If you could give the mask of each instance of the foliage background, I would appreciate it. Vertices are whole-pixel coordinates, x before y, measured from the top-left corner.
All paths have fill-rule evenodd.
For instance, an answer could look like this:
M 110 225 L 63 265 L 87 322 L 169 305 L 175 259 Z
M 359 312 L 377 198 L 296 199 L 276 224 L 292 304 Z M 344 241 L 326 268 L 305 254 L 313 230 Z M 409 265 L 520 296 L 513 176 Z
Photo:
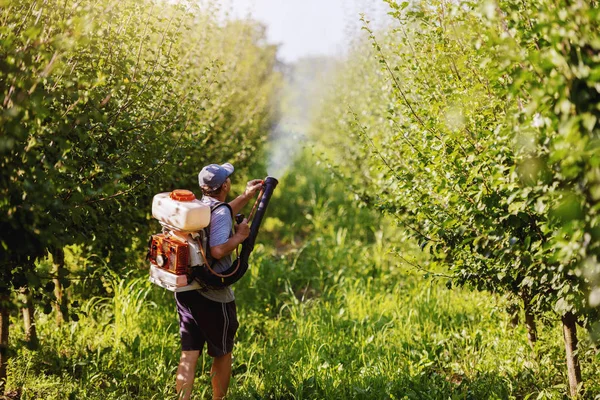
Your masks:
M 424 268 L 449 270 L 448 285 L 459 285 L 504 294 L 525 309 L 530 337 L 535 342 L 535 318 L 558 318 L 568 332 L 576 332 L 575 320 L 597 337 L 598 275 L 598 133 L 598 11 L 596 2 L 486 2 L 482 3 L 433 1 L 422 4 L 388 1 L 395 26 L 387 32 L 375 32 L 363 17 L 367 40 L 361 42 L 322 115 L 319 128 L 338 133 L 326 136 L 323 154 L 365 203 L 396 217 L 433 258 Z M 400 247 L 397 256 L 412 264 L 420 264 L 405 257 Z
M 6 387 L 11 398 L 171 399 L 180 348 L 172 296 L 146 280 L 145 241 L 159 226 L 148 214 L 151 195 L 176 188 L 195 189 L 198 165 L 227 159 L 236 165 L 237 190 L 247 178 L 265 175 L 267 131 L 288 115 L 318 115 L 300 124 L 311 132 L 296 138 L 296 148 L 308 141 L 313 147 L 287 159 L 288 172 L 281 175 L 248 276 L 236 286 L 240 322 L 230 398 L 498 398 L 565 398 L 569 392 L 557 317 L 573 312 L 589 330 L 595 317 L 593 296 L 598 280 L 598 11 L 596 2 L 462 2 L 461 7 L 435 0 L 422 7 L 410 2 L 388 2 L 395 24 L 390 31 L 374 31 L 368 20 L 349 57 L 338 64 L 312 60 L 296 67 L 296 84 L 312 97 L 317 91 L 305 84 L 304 75 L 335 71 L 335 86 L 313 114 L 301 94 L 282 99 L 275 47 L 265 42 L 264 28 L 252 22 L 222 21 L 215 3 L 176 5 L 154 1 L 76 2 L 3 0 L 0 18 L 2 112 L 0 229 L 2 309 L 11 313 L 11 350 Z M 74 320 L 57 324 L 53 317 L 52 259 L 46 251 L 64 248 L 66 273 L 58 278 L 68 287 Z M 580 329 L 579 351 L 586 398 L 600 397 L 598 356 L 591 339 Z M 17 310 L 27 298 L 15 294 L 26 287 L 34 295 L 40 348 L 31 350 Z M 515 301 L 543 322 L 532 347 L 514 317 L 524 318 Z M 209 380 L 210 358 L 203 356 L 196 385 L 197 398 L 210 398 Z
M 251 168 L 266 139 L 271 116 L 271 94 L 277 86 L 278 74 L 274 72 L 276 47 L 265 44 L 264 28 L 257 24 L 237 22 L 225 23 L 209 12 L 201 12 L 193 2 L 176 4 L 149 1 L 71 2 L 33 1 L 5 2 L 2 11 L 2 75 L 0 81 L 4 95 L 0 143 L 2 175 L 2 281 L 2 292 L 27 285 L 33 290 L 42 285 L 33 263 L 49 249 L 80 243 L 107 262 L 113 271 L 124 273 L 132 263 L 139 263 L 139 254 L 154 226 L 150 224 L 146 207 L 155 193 L 184 187 L 195 188 L 195 177 L 200 166 L 210 162 L 228 160 L 239 166 L 240 174 Z
M 563 399 L 568 389 L 563 363 L 564 351 L 553 326 L 540 328 L 540 340 L 534 352 L 527 343 L 525 327 L 512 325 L 503 297 L 460 289 L 447 290 L 443 281 L 423 278 L 423 273 L 406 264 L 398 264 L 392 248 L 407 240 L 392 222 L 365 208 L 355 208 L 356 202 L 340 181 L 326 173 L 314 173 L 311 167 L 316 161 L 308 151 L 295 167 L 308 172 L 303 175 L 291 174 L 282 179 L 271 202 L 259 245 L 252 256 L 252 270 L 235 288 L 241 325 L 234 357 L 234 369 L 230 397 L 234 399 L 261 398 L 345 398 L 360 399 L 383 398 L 434 399 L 449 398 L 524 398 Z M 175 398 L 173 387 L 179 352 L 178 328 L 172 294 L 149 283 L 145 277 L 111 275 L 107 267 L 88 279 L 91 284 L 101 276 L 112 295 L 91 298 L 82 303 L 81 321 L 67 323 L 58 328 L 51 317 L 41 315 L 38 324 L 44 347 L 35 352 L 23 346 L 10 361 L 9 388 L 21 388 L 21 398 L 152 399 Z M 581 356 L 589 397 L 598 394 L 598 357 L 585 340 Z M 195 398 L 210 398 L 210 357 L 204 355 L 198 365 Z M 424 258 L 417 245 L 407 246 L 405 255 Z M 22 325 L 15 323 L 15 340 L 23 337 Z M 82 263 L 74 252 L 68 262 Z

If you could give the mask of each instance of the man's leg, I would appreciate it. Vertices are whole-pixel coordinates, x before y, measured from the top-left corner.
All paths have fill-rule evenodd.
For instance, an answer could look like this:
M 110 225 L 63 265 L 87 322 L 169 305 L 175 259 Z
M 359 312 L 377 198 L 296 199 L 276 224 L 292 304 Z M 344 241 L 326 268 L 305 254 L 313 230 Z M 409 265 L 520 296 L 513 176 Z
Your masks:
M 232 352 L 221 356 L 213 358 L 213 362 L 211 370 L 211 379 L 213 391 L 213 400 L 217 400 L 224 399 L 227 393 L 231 375 L 232 365 Z
M 196 350 L 194 351 L 183 351 L 181 356 L 176 378 L 176 388 L 179 399 L 188 400 L 190 397 L 193 385 L 195 374 L 196 365 L 201 351 Z

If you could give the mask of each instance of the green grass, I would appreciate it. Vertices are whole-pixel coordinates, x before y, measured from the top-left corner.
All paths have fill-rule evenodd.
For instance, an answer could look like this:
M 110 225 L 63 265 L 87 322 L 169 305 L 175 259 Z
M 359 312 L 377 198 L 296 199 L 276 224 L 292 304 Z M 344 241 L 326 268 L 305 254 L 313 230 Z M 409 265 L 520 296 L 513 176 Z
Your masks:
M 563 399 L 567 392 L 563 350 L 558 326 L 540 327 L 540 340 L 535 351 L 528 346 L 524 326 L 512 327 L 503 297 L 461 289 L 447 289 L 444 281 L 430 280 L 397 260 L 391 251 L 398 248 L 426 265 L 426 260 L 391 222 L 353 205 L 347 193 L 324 175 L 283 179 L 274 197 L 260 242 L 252 256 L 252 270 L 235 286 L 240 324 L 235 351 L 230 399 Z M 41 349 L 30 351 L 22 344 L 23 330 L 15 318 L 10 343 L 18 349 L 10 361 L 8 389 L 21 389 L 21 399 L 175 399 L 174 383 L 179 353 L 178 321 L 172 294 L 148 283 L 143 269 L 122 278 L 103 267 L 107 296 L 87 298 L 74 283 L 71 295 L 81 298 L 80 320 L 57 327 L 53 315 L 37 314 Z M 584 339 L 581 354 L 588 398 L 600 394 L 599 358 Z M 210 357 L 203 355 L 198 367 L 194 399 L 210 399 Z
M 408 274 L 392 287 L 383 287 L 371 278 L 343 278 L 318 296 L 302 299 L 290 286 L 280 294 L 277 309 L 269 302 L 245 303 L 242 299 L 251 299 L 252 285 L 238 289 L 238 307 L 241 326 L 235 351 L 233 381 L 230 398 L 300 399 L 447 398 L 467 399 L 494 398 L 519 398 L 549 390 L 547 398 L 561 398 L 565 390 L 560 343 L 555 341 L 549 353 L 537 360 L 525 341 L 525 329 L 510 327 L 508 316 L 496 307 L 490 295 L 459 290 L 449 290 L 440 284 L 423 282 L 420 277 Z M 123 289 L 107 300 L 92 299 L 84 307 L 91 315 L 56 329 L 53 319 L 40 316 L 39 325 L 43 347 L 40 351 L 21 350 L 11 361 L 9 387 L 22 387 L 22 398 L 150 399 L 173 398 L 174 376 L 179 352 L 176 315 L 172 297 L 142 280 L 122 280 L 115 284 Z M 210 359 L 204 356 L 199 367 L 196 388 L 200 398 L 208 398 Z M 550 328 L 543 339 L 557 338 Z

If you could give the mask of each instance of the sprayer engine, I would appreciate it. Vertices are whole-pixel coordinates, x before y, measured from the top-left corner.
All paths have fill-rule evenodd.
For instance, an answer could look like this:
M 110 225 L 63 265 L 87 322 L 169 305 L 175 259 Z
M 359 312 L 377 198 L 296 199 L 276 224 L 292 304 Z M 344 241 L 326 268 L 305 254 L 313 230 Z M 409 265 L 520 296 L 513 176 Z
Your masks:
M 152 235 L 149 248 L 149 259 L 154 265 L 178 275 L 185 274 L 188 272 L 189 262 L 189 247 L 187 243 L 180 240 L 179 238 L 171 236 L 167 234 Z

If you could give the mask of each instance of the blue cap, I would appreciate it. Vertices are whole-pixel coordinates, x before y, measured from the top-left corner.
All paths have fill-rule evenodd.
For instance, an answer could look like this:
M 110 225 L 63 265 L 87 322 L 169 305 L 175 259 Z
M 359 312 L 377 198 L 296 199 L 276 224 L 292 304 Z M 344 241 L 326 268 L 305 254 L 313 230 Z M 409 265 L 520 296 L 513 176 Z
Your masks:
M 212 164 L 204 167 L 200 172 L 198 176 L 199 184 L 201 188 L 206 188 L 212 190 L 219 188 L 234 171 L 234 167 L 229 163 L 222 164 L 224 165 Z

